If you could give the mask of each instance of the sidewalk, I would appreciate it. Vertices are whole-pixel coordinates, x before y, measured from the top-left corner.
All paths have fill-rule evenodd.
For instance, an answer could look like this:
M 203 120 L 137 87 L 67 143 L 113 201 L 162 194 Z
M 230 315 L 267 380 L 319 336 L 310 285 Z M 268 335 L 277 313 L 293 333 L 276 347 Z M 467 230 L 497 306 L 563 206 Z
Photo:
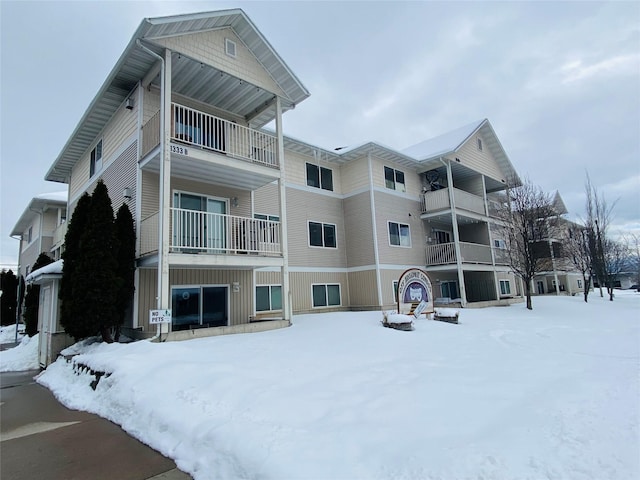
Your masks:
M 49 390 L 37 384 L 33 378 L 39 371 L 0 373 L 0 446 L 2 453 L 0 457 L 0 471 L 3 479 L 22 480 L 42 479 L 55 480 L 190 480 L 190 476 L 177 469 L 174 462 L 128 435 L 118 426 L 98 416 L 84 412 L 69 410 L 58 402 Z

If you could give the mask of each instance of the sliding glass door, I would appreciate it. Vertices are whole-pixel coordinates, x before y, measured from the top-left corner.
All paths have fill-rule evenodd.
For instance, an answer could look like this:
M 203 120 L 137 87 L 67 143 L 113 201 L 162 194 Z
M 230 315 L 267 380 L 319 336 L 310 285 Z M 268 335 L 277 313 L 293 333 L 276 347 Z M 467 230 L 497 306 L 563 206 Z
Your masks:
M 180 330 L 208 327 L 228 326 L 228 286 L 195 286 L 193 287 L 176 287 L 172 289 L 172 330 Z
M 226 200 L 182 192 L 174 192 L 174 207 L 178 209 L 174 213 L 173 238 L 173 245 L 183 250 L 205 250 L 211 253 L 223 253 L 226 247 L 227 229 L 227 204 Z

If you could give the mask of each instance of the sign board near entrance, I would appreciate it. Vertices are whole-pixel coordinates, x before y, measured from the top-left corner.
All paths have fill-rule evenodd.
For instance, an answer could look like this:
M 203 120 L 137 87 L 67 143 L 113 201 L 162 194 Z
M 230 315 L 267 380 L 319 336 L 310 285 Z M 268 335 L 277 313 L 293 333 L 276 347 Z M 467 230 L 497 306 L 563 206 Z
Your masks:
M 150 310 L 150 319 L 149 323 L 154 324 L 171 323 L 172 314 L 171 316 L 171 310 L 164 309 L 166 310 Z
M 413 314 L 417 317 L 422 313 L 433 313 L 434 309 L 433 305 L 432 290 L 432 286 L 429 278 L 425 272 L 417 268 L 412 268 L 404 272 L 400 277 L 398 283 L 398 313 L 405 314 Z

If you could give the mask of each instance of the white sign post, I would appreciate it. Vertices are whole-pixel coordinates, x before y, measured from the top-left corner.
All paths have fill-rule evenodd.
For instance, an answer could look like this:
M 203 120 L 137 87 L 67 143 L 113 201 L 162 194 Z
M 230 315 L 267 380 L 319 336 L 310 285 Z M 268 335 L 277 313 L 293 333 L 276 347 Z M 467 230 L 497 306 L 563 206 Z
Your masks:
M 159 341 L 161 341 L 161 334 L 162 328 L 160 324 L 167 323 L 171 323 L 172 317 L 171 310 L 167 309 L 162 310 L 150 310 L 150 314 L 149 321 L 150 324 L 157 324 L 159 333 Z

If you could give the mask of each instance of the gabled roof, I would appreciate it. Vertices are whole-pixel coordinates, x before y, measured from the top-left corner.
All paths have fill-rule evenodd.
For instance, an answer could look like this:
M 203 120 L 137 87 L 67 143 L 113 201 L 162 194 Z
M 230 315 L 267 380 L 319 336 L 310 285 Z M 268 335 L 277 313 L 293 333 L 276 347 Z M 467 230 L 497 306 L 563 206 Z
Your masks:
M 15 236 L 22 235 L 38 213 L 36 212 L 43 212 L 49 207 L 65 207 L 67 204 L 67 191 L 62 192 L 58 192 L 41 194 L 34 197 L 30 202 L 18 220 L 10 234 L 10 236 Z
M 513 180 L 517 186 L 521 183 L 516 171 L 508 157 L 488 119 L 483 119 L 458 128 L 447 133 L 419 143 L 405 149 L 402 152 L 407 155 L 411 155 L 423 163 L 427 163 L 433 160 L 457 153 L 469 139 L 478 133 L 482 135 L 484 143 L 496 160 L 498 166 L 503 173 L 506 179 Z
M 157 60 L 137 45 L 137 40 L 144 41 L 145 46 L 159 54 L 164 50 L 154 40 L 177 35 L 202 32 L 215 29 L 232 28 L 238 37 L 251 51 L 286 95 L 282 102 L 283 112 L 291 109 L 310 95 L 308 91 L 275 51 L 265 38 L 241 9 L 218 11 L 144 19 L 139 26 L 116 64 L 89 106 L 57 158 L 45 176 L 46 180 L 66 183 L 72 168 L 89 147 L 117 110 L 128 97 L 137 84 L 154 66 Z M 258 90 L 248 82 L 244 82 L 244 91 L 241 87 L 234 99 L 240 113 L 259 112 L 252 117 L 252 124 L 260 126 L 272 121 L 275 107 L 263 108 L 264 104 L 274 96 L 268 92 Z M 232 77 L 228 75 L 220 76 L 214 68 L 200 69 L 199 61 L 190 63 L 197 63 L 197 69 L 185 67 L 185 75 L 197 73 L 197 82 L 201 85 L 205 79 L 211 91 L 224 91 L 225 82 L 230 82 Z M 195 81 L 181 86 L 185 94 L 197 87 Z
M 559 193 L 559 191 L 556 191 L 553 200 L 553 208 L 557 215 L 562 215 L 568 213 L 568 211 Z

